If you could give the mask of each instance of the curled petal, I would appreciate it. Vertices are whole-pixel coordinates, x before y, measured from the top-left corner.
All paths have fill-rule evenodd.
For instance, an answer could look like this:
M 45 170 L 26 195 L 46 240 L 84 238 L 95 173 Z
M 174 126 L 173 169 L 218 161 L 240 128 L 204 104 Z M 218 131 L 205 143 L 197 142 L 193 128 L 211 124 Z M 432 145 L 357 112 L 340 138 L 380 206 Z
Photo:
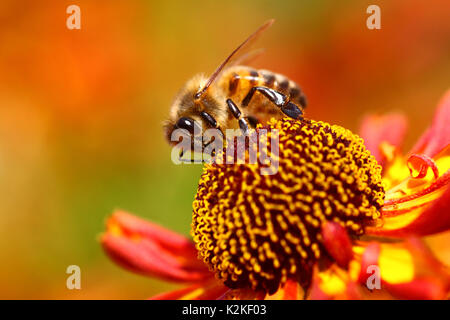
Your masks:
M 450 90 L 448 90 L 439 103 L 433 119 L 432 125 L 426 131 L 418 141 L 416 145 L 412 148 L 411 153 L 424 154 L 430 157 L 434 157 L 437 153 L 445 147 L 450 144 Z
M 411 177 L 417 179 L 421 179 L 426 177 L 429 168 L 431 168 L 435 178 L 439 178 L 439 171 L 437 166 L 435 162 L 429 157 L 425 155 L 421 154 L 413 154 L 407 159 L 407 164 L 410 171 Z
M 343 268 L 347 268 L 349 263 L 353 257 L 352 244 L 350 239 L 346 231 L 342 226 L 335 222 L 328 221 L 322 225 L 322 231 L 323 243 L 328 252 L 335 260 L 339 266 Z
M 116 263 L 130 270 L 138 273 L 162 278 L 175 281 L 199 281 L 213 276 L 202 262 L 197 259 L 197 252 L 194 245 L 189 239 L 149 222 L 122 211 L 117 211 L 107 220 L 107 230 L 101 237 L 101 242 L 105 251 Z
M 364 140 L 366 146 L 376 158 L 379 163 L 383 163 L 385 159 L 380 151 L 380 145 L 384 142 L 386 142 L 393 146 L 398 147 L 402 145 L 407 127 L 407 119 L 403 114 L 393 113 L 392 114 L 382 115 L 383 116 L 371 115 L 367 116 L 363 119 L 360 131 L 360 135 Z

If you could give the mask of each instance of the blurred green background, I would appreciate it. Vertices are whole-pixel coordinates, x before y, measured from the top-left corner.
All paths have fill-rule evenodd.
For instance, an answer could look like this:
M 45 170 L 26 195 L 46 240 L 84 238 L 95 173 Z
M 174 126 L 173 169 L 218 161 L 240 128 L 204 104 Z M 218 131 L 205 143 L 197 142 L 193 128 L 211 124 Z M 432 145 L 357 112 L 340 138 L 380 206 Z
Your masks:
M 243 39 L 270 17 L 278 20 L 257 44 L 267 52 L 253 65 L 285 74 L 301 85 L 309 99 L 308 117 L 342 125 L 356 131 L 360 119 L 368 113 L 398 110 L 407 114 L 411 122 L 407 143 L 411 144 L 430 122 L 435 105 L 450 83 L 450 4 L 449 0 L 331 1 L 98 1 L 21 1 L 3 0 L 0 4 L 0 269 L 0 298 L 46 299 L 143 298 L 177 286 L 132 274 L 117 267 L 102 252 L 98 240 L 106 217 L 116 208 L 121 208 L 187 235 L 190 227 L 191 206 L 201 169 L 199 165 L 173 165 L 170 159 L 170 149 L 164 140 L 161 126 L 174 95 L 184 82 L 197 72 L 210 73 Z M 82 290 L 66 290 L 66 267 L 72 264 L 80 265 L 82 274 Z M 67 30 L 66 25 L 66 7 L 74 3 L 81 7 L 81 30 Z M 381 7 L 381 30 L 368 30 L 366 9 L 372 3 Z

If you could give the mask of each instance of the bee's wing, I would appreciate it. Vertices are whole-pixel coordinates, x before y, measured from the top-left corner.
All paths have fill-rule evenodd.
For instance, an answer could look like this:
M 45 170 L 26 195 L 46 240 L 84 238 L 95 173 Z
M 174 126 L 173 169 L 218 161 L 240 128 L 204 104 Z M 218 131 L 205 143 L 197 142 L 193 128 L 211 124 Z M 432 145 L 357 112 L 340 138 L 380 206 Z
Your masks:
M 200 98 L 203 94 L 211 85 L 214 81 L 224 69 L 227 65 L 232 64 L 236 64 L 237 61 L 242 62 L 243 58 L 246 60 L 250 55 L 254 55 L 250 51 L 248 54 L 238 55 L 237 53 L 243 54 L 245 48 L 249 48 L 252 43 L 268 28 L 273 24 L 275 20 L 271 19 L 266 22 L 253 33 L 243 42 L 223 61 L 210 77 L 204 87 L 197 92 L 195 96 L 196 99 Z
M 248 52 L 236 56 L 236 58 L 229 62 L 227 66 L 244 65 L 246 65 L 250 63 L 255 60 L 265 52 L 265 48 L 260 48 L 258 49 L 252 50 Z

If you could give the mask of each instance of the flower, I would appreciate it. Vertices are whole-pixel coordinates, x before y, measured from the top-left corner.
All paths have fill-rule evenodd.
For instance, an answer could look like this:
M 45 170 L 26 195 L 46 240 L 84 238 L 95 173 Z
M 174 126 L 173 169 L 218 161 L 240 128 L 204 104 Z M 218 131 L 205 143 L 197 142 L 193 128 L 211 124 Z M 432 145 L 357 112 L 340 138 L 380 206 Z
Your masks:
M 217 163 L 205 166 L 193 205 L 192 240 L 122 211 L 115 212 L 108 220 L 106 232 L 100 237 L 104 249 L 113 260 L 131 271 L 175 281 L 190 283 L 189 287 L 152 297 L 158 299 L 370 299 L 390 298 L 411 299 L 446 299 L 450 291 L 450 270 L 425 243 L 423 237 L 450 230 L 450 94 L 449 90 L 439 104 L 432 124 L 409 153 L 403 156 L 400 147 L 406 128 L 406 120 L 402 115 L 369 116 L 363 122 L 361 134 L 364 139 L 343 128 L 312 120 L 296 121 L 289 119 L 269 122 L 265 128 L 279 130 L 279 169 L 274 176 L 262 176 L 257 169 L 261 164 L 226 165 Z

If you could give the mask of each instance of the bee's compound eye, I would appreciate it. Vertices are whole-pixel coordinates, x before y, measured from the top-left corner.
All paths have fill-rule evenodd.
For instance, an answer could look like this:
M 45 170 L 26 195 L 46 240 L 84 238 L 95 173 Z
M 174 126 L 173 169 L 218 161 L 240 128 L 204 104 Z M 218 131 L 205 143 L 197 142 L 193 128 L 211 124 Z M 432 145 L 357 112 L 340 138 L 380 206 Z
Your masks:
M 179 118 L 175 126 L 175 128 L 183 129 L 187 130 L 192 136 L 194 134 L 195 122 L 193 119 L 186 117 L 182 117 L 180 118 Z

